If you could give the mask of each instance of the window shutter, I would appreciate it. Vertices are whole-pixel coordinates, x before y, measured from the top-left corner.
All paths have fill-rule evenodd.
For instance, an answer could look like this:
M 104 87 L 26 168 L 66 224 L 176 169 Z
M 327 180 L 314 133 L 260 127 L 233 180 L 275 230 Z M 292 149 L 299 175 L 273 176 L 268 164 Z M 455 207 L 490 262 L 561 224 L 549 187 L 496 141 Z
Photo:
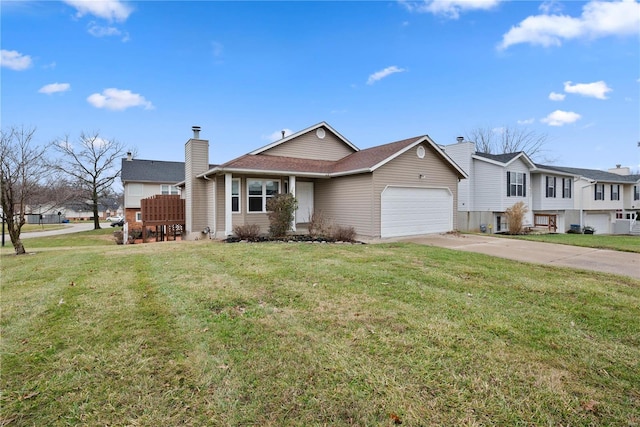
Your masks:
M 507 196 L 511 196 L 510 191 L 510 177 L 511 179 L 510 173 L 511 172 L 507 171 L 507 193 L 506 191 Z
M 545 192 L 547 199 L 549 196 L 549 177 L 547 176 L 545 176 Z
M 524 197 L 528 196 L 526 194 L 527 182 L 526 177 L 527 177 L 526 173 L 523 173 L 523 197 Z
M 557 178 L 555 177 L 553 177 L 553 197 L 556 198 L 557 184 Z

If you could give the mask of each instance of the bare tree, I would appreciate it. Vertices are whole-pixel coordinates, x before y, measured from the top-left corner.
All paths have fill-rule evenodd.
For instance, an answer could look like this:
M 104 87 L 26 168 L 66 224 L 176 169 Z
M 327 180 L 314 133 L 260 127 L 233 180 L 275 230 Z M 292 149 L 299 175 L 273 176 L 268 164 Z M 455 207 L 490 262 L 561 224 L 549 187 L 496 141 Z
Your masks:
M 25 205 L 29 198 L 39 191 L 41 181 L 47 178 L 50 172 L 46 164 L 45 157 L 48 146 L 39 147 L 34 146 L 32 142 L 35 132 L 35 128 L 27 128 L 23 126 L 1 131 L 0 142 L 0 177 L 1 199 L 3 214 L 3 220 L 6 221 L 8 232 L 16 254 L 20 255 L 26 253 L 24 246 L 20 238 L 22 227 L 25 223 Z
M 467 133 L 466 139 L 476 143 L 476 151 L 491 154 L 498 154 L 513 153 L 523 151 L 531 158 L 549 161 L 545 156 L 546 150 L 545 148 L 548 138 L 547 134 L 537 132 L 524 127 L 513 127 L 506 126 L 502 127 L 479 127 L 474 129 Z
M 54 213 L 59 211 L 69 203 L 83 199 L 77 186 L 76 186 L 56 174 L 51 176 L 47 181 L 40 183 L 39 187 L 26 202 L 32 210 L 36 210 L 40 213 Z
M 90 201 L 93 213 L 94 229 L 100 229 L 99 206 L 99 200 L 104 193 L 108 191 L 120 174 L 120 170 L 117 166 L 117 162 L 125 153 L 124 145 L 112 139 L 110 140 L 101 138 L 98 132 L 87 134 L 82 132 L 75 145 L 70 141 L 68 135 L 63 139 L 56 140 L 53 145 L 54 149 L 62 155 L 53 166 L 58 171 L 69 176 L 75 182 L 79 185 L 86 199 Z

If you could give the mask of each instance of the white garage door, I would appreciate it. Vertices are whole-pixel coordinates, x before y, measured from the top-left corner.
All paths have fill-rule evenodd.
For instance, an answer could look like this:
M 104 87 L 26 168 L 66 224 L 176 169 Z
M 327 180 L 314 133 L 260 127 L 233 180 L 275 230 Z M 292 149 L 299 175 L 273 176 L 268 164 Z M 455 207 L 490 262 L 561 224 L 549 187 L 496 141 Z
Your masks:
M 381 201 L 381 238 L 416 235 L 451 231 L 453 227 L 453 197 L 448 189 L 436 188 L 388 187 L 382 192 Z
M 595 228 L 595 234 L 610 234 L 610 214 L 599 214 L 587 213 L 585 216 L 585 226 L 591 226 Z

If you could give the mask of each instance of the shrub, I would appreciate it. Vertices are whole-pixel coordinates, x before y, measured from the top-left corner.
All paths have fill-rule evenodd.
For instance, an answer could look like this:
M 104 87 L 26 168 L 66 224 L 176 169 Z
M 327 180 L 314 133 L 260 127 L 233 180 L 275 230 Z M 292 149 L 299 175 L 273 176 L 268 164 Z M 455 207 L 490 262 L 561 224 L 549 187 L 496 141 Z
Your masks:
M 311 237 L 327 237 L 329 234 L 329 224 L 327 219 L 321 211 L 314 211 L 311 215 L 308 224 L 308 232 Z
M 260 229 L 259 225 L 255 224 L 247 224 L 243 225 L 238 225 L 233 228 L 233 232 L 239 239 L 244 240 L 254 241 L 258 239 L 260 233 Z
M 526 204 L 521 201 L 516 203 L 505 211 L 506 216 L 507 220 L 508 228 L 510 234 L 518 234 L 522 233 L 524 219 L 525 215 L 528 211 Z
M 356 234 L 354 227 L 350 226 L 351 227 L 335 226 L 331 228 L 331 238 L 336 241 L 352 242 L 355 240 Z
M 274 237 L 283 237 L 291 228 L 292 223 L 294 219 L 294 214 L 298 204 L 296 199 L 289 193 L 284 194 L 279 194 L 271 198 L 267 202 L 266 207 L 268 211 L 268 216 L 270 224 L 269 229 L 270 235 Z

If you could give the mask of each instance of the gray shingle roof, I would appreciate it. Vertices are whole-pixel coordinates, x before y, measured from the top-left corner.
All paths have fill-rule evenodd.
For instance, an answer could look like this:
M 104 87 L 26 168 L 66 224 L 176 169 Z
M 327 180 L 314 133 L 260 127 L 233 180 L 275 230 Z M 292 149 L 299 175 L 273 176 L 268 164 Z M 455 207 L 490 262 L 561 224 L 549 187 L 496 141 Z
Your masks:
M 154 160 L 131 159 L 133 160 L 122 159 L 121 179 L 123 183 L 128 182 L 144 182 L 175 183 L 185 180 L 185 162 L 158 161 Z
M 537 168 L 568 173 L 597 181 L 615 182 L 626 183 L 632 183 L 636 182 L 640 179 L 640 175 L 620 175 L 602 170 L 578 168 L 548 165 L 536 164 Z
M 499 154 L 493 154 L 477 152 L 476 151 L 475 155 L 503 163 L 507 163 L 523 153 L 522 151 L 519 152 Z
M 321 160 L 275 156 L 262 154 L 247 154 L 220 165 L 221 169 L 238 169 L 300 173 L 306 173 L 322 175 L 358 173 L 371 168 L 390 158 L 404 149 L 419 141 L 424 139 L 427 135 L 402 140 L 357 151 L 336 161 Z M 448 157 L 444 160 L 453 163 Z M 464 176 L 462 171 L 460 176 Z

